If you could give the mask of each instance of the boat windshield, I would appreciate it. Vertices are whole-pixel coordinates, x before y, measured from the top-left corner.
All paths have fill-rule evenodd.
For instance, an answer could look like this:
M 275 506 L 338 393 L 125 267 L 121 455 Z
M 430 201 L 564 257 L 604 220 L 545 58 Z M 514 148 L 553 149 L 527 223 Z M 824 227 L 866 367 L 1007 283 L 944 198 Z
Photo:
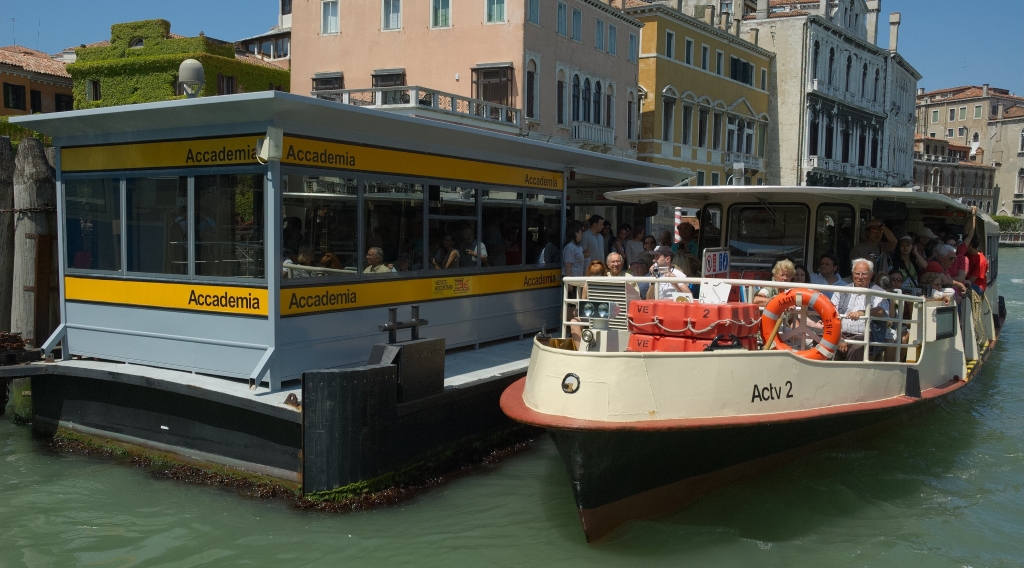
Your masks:
M 728 243 L 733 266 L 755 269 L 771 269 L 777 258 L 785 256 L 797 263 L 804 263 L 806 259 L 806 248 L 809 211 L 806 205 L 799 204 L 736 204 L 729 208 Z

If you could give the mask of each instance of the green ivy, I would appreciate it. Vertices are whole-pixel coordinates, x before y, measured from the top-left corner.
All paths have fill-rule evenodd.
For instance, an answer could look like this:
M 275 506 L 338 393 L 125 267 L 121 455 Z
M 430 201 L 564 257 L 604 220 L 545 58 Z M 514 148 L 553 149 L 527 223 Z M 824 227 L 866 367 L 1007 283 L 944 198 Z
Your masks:
M 19 141 L 25 138 L 33 137 L 41 141 L 44 146 L 52 146 L 52 139 L 42 134 L 9 122 L 9 116 L 0 116 L 0 136 L 10 137 L 12 146 L 16 151 Z
M 1010 216 L 1000 216 L 996 215 L 991 218 L 998 223 L 1000 232 L 1019 232 L 1024 230 L 1024 219 Z
M 208 53 L 234 59 L 234 45 L 202 36 L 187 38 L 167 38 L 170 31 L 170 23 L 165 20 L 146 20 L 111 25 L 111 45 L 76 49 L 77 62 L 89 62 L 106 61 L 118 59 L 188 53 Z M 137 38 L 143 39 L 143 47 L 131 48 L 131 41 Z

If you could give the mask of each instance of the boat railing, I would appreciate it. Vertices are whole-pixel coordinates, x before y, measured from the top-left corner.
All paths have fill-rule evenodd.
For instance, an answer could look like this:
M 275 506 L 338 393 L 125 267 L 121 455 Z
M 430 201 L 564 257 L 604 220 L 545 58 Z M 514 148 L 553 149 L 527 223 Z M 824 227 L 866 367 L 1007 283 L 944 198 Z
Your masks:
M 644 277 L 628 276 L 624 277 L 563 277 L 562 339 L 572 336 L 572 328 L 593 327 L 593 319 L 580 316 L 579 304 L 587 302 L 615 302 L 624 316 L 631 300 L 640 299 L 639 292 L 631 293 L 625 287 L 642 284 L 716 285 L 723 284 L 742 288 L 745 298 L 752 299 L 759 288 L 776 288 L 782 291 L 799 288 L 823 292 L 831 302 L 831 295 L 836 292 L 866 296 L 864 306 L 871 306 L 874 298 L 888 300 L 890 308 L 887 316 L 873 316 L 870 309 L 864 310 L 864 314 L 856 318 L 839 317 L 851 321 L 855 319 L 864 322 L 864 339 L 843 336 L 842 341 L 851 346 L 864 345 L 862 362 L 872 362 L 872 351 L 884 349 L 895 351 L 887 358 L 895 362 L 914 362 L 925 344 L 925 297 L 858 287 L 755 280 L 682 277 Z M 600 287 L 602 292 L 599 298 L 580 298 L 584 286 Z M 614 283 L 623 286 L 621 295 L 608 293 Z M 806 325 L 807 310 L 800 310 L 801 324 Z M 885 336 L 879 339 L 872 339 L 872 329 L 877 329 L 876 334 Z M 908 333 L 907 341 L 903 339 L 904 331 Z M 578 290 L 580 294 L 571 293 L 572 288 Z M 896 331 L 890 340 L 889 331 Z

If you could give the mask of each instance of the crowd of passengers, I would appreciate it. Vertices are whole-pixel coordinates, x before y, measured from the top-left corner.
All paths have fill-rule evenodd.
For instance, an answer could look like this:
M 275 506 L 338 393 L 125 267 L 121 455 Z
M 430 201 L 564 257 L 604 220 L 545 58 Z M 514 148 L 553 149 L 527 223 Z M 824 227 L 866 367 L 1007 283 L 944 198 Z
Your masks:
M 899 226 L 890 228 L 877 218 L 867 223 L 864 239 L 850 251 L 850 282 L 846 281 L 839 272 L 841 262 L 835 254 L 820 255 L 816 274 L 805 265 L 783 256 L 775 260 L 771 280 L 782 283 L 805 283 L 863 288 L 928 297 L 958 304 L 971 291 L 983 295 L 987 287 L 988 260 L 980 250 L 981 240 L 977 232 L 977 210 L 973 206 L 970 219 L 964 228 L 942 228 L 940 235 L 927 226 L 914 233 Z M 588 219 L 589 228 L 577 220 L 569 223 L 563 255 L 563 274 L 571 276 L 667 276 L 680 278 L 700 275 L 701 264 L 697 257 L 696 229 L 684 221 L 678 227 L 679 241 L 673 243 L 669 231 L 663 231 L 658 240 L 640 230 L 631 233 L 629 225 L 621 227 L 617 239 L 605 241 L 609 228 L 598 215 Z M 872 296 L 869 303 L 867 295 L 836 291 L 828 296 L 842 319 L 842 334 L 836 359 L 862 360 L 864 346 L 846 342 L 864 340 L 866 327 L 865 312 L 880 318 L 907 318 L 910 314 L 897 315 L 897 307 L 884 298 Z M 699 297 L 699 284 L 665 283 L 634 283 L 641 297 L 651 299 Z M 871 341 L 877 343 L 908 343 L 909 337 L 906 325 L 874 321 L 868 334 Z M 871 358 L 894 361 L 907 355 L 895 348 L 872 347 Z M 762 287 L 752 300 L 763 307 L 785 287 Z M 792 343 L 802 343 L 808 335 L 793 333 Z M 791 317 L 785 326 L 791 330 L 801 324 Z M 806 325 L 820 332 L 820 326 L 813 317 Z M 578 293 L 586 298 L 585 288 Z

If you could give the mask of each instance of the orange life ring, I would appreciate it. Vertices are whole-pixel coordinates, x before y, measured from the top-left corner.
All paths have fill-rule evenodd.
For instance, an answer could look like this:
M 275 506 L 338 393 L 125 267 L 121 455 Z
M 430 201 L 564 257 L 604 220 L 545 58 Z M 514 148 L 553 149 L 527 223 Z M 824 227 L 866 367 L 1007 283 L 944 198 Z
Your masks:
M 794 307 L 811 307 L 820 316 L 823 327 L 822 339 L 815 347 L 798 351 L 780 341 L 775 341 L 775 348 L 779 350 L 795 351 L 798 356 L 814 360 L 827 360 L 833 357 L 837 349 L 841 334 L 841 325 L 836 308 L 825 294 L 807 289 L 791 289 L 784 293 L 780 293 L 770 300 L 764 309 L 761 320 L 761 332 L 763 339 L 767 341 L 775 327 L 776 322 L 782 315 L 785 310 Z

